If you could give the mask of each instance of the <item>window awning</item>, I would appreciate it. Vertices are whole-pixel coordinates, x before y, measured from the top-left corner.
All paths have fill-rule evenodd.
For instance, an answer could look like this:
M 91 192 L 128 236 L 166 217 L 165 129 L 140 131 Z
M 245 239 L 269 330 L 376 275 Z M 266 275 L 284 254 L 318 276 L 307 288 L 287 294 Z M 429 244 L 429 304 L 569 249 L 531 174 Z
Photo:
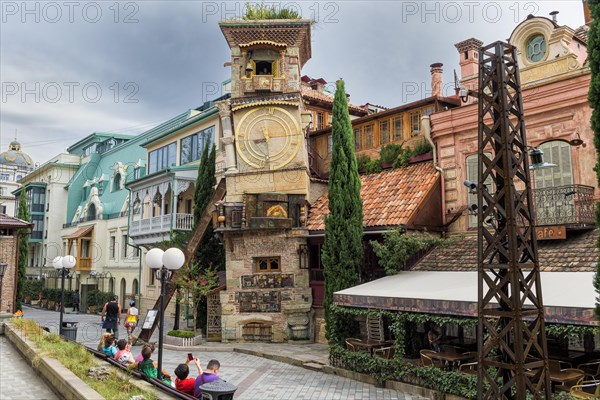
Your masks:
M 334 293 L 334 303 L 341 306 L 433 314 L 438 314 L 471 317 L 477 317 L 477 291 L 478 281 L 477 272 L 473 271 L 450 272 L 444 271 L 404 271 L 396 274 Z M 594 313 L 596 294 L 593 284 L 594 272 L 541 272 L 541 279 L 545 321 L 552 323 L 564 323 L 584 325 L 597 325 Z
M 70 235 L 65 238 L 69 240 L 77 239 L 83 237 L 89 236 L 89 234 L 93 231 L 94 227 L 94 225 L 80 228 Z

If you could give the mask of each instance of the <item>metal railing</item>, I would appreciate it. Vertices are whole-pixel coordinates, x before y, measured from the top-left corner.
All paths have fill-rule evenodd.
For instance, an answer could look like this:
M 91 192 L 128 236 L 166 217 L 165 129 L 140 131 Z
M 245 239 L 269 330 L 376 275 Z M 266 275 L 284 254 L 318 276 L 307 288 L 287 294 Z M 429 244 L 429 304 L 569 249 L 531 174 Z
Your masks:
M 533 189 L 533 192 L 537 226 L 558 225 L 585 225 L 594 224 L 594 214 L 595 210 L 594 199 L 594 188 L 589 186 L 575 184 L 546 188 Z
M 191 214 L 177 213 L 172 215 L 170 214 L 137 220 L 132 221 L 130 227 L 130 235 L 132 236 L 146 234 L 168 232 L 171 228 L 171 217 L 173 217 L 173 229 L 176 230 L 191 231 L 193 227 L 193 215 Z

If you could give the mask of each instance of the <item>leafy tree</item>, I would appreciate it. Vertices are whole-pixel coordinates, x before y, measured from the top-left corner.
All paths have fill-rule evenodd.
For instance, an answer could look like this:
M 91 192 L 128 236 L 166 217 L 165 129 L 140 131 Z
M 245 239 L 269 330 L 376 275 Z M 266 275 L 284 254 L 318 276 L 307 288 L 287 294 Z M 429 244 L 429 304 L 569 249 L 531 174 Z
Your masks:
M 211 290 L 217 286 L 218 282 L 218 278 L 214 270 L 210 269 L 205 269 L 200 272 L 199 267 L 193 262 L 183 266 L 178 272 L 174 279 L 174 283 L 180 290 L 184 290 L 186 292 L 187 296 L 186 300 L 193 310 L 194 322 L 194 336 L 197 336 L 198 316 L 198 309 L 201 299 L 205 298 Z
M 363 213 L 360 191 L 361 186 L 354 149 L 353 132 L 348 110 L 348 104 L 343 80 L 337 80 L 333 107 L 332 136 L 333 144 L 328 193 L 329 213 L 325 220 L 325 235 L 322 253 L 325 281 L 325 291 L 324 306 L 326 325 L 326 336 L 331 346 L 342 342 L 353 333 L 356 325 L 352 316 L 337 315 L 331 311 L 334 292 L 356 285 L 359 278 L 359 270 L 362 257 Z
M 214 143 L 210 149 L 208 143 L 204 148 L 201 157 L 195 186 L 194 199 L 194 208 L 193 210 L 194 222 L 195 227 L 199 222 L 203 212 L 212 197 L 216 185 L 215 168 L 216 151 Z
M 380 266 L 384 268 L 387 275 L 393 275 L 405 269 L 406 263 L 410 258 L 430 248 L 435 245 L 447 246 L 449 241 L 432 235 L 428 233 L 405 233 L 401 228 L 396 228 L 385 233 L 383 243 L 375 241 L 369 241 L 372 247 L 379 260 Z
M 278 9 L 275 5 L 270 7 L 262 3 L 254 5 L 247 3 L 245 4 L 246 12 L 242 19 L 247 20 L 258 20 L 281 19 L 300 19 L 301 15 L 296 10 L 285 8 Z
M 19 245 L 18 252 L 19 256 L 18 261 L 18 271 L 16 293 L 16 299 L 15 310 L 22 310 L 21 301 L 23 297 L 23 293 L 24 283 L 26 279 L 26 269 L 28 257 L 29 231 L 25 230 L 20 230 L 18 235 L 19 241 Z M 26 198 L 25 189 L 24 187 L 21 191 L 18 204 L 18 218 L 24 221 L 30 222 L 31 221 Z
M 588 0 L 587 3 L 590 10 L 592 20 L 590 26 L 587 50 L 588 52 L 588 59 L 591 72 L 591 82 L 588 94 L 590 107 L 592 108 L 591 127 L 594 133 L 594 143 L 598 157 L 595 167 L 598 183 L 600 186 L 600 0 Z M 596 300 L 596 307 L 595 311 L 597 319 L 600 319 L 600 261 L 597 262 L 594 284 L 598 296 Z M 597 204 L 596 211 L 596 225 L 600 227 L 600 204 Z M 600 248 L 600 238 L 598 238 L 596 246 Z

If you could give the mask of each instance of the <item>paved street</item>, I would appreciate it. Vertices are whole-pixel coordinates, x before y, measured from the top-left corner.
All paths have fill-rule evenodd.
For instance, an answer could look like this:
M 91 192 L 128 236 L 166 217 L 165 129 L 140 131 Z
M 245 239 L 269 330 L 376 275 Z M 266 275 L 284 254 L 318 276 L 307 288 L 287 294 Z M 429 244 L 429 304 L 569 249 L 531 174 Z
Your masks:
M 200 358 L 203 366 L 212 358 L 220 360 L 221 366 L 221 376 L 238 387 L 235 398 L 241 400 L 263 399 L 292 400 L 333 400 L 384 399 L 413 400 L 414 397 L 392 390 L 379 388 L 349 379 L 290 365 L 251 355 L 228 351 L 220 351 L 224 346 L 216 342 L 214 345 L 208 344 L 209 349 L 214 346 L 215 351 L 204 351 L 193 354 Z M 76 314 L 65 314 L 64 321 L 79 321 L 78 340 L 95 348 L 98 343 L 101 332 L 98 315 Z M 25 308 L 25 318 L 32 319 L 56 332 L 59 318 L 59 313 L 31 308 Z M 171 373 L 178 364 L 185 361 L 187 351 L 164 350 L 164 368 Z M 302 346 L 290 345 L 281 345 L 292 349 L 287 351 L 301 350 Z M 134 347 L 134 356 L 139 353 L 140 347 Z M 196 375 L 193 370 L 190 375 Z M 166 324 L 169 328 L 173 324 Z M 156 352 L 152 358 L 156 359 Z M 255 345 L 260 348 L 261 344 Z
M 40 400 L 53 400 L 58 398 L 48 387 L 44 381 L 36 375 L 34 371 L 21 356 L 8 340 L 4 336 L 0 336 L 0 400 L 29 400 L 33 399 Z

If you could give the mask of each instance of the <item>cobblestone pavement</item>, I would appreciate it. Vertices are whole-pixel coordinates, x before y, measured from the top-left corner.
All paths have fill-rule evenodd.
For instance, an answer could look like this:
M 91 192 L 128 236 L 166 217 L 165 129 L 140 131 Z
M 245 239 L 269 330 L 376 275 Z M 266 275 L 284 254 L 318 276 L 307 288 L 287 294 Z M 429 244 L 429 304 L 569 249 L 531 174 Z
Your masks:
M 6 338 L 5 336 L 0 336 L 0 400 L 29 400 L 33 399 L 40 400 L 54 400 L 58 398 L 50 389 L 42 379 L 36 375 L 34 371 Z
M 203 366 L 211 359 L 218 359 L 221 364 L 221 377 L 239 387 L 234 398 L 241 400 L 266 400 L 270 399 L 285 400 L 357 400 L 361 399 L 378 400 L 416 400 L 416 398 L 398 391 L 380 388 L 350 379 L 307 369 L 247 354 L 225 350 L 233 348 L 232 344 L 209 343 L 200 351 L 192 351 L 195 357 L 199 357 Z M 96 348 L 101 332 L 98 315 L 78 314 L 65 314 L 64 321 L 79 321 L 77 340 L 87 345 Z M 25 318 L 32 319 L 56 332 L 60 315 L 56 312 L 31 308 L 24 308 Z M 166 349 L 163 352 L 163 368 L 172 373 L 178 364 L 184 362 L 188 351 L 181 351 Z M 277 345 L 284 352 L 291 353 L 298 349 L 310 350 L 309 346 L 290 345 Z M 235 347 L 251 348 L 252 344 L 236 345 Z M 140 348 L 136 346 L 133 350 L 134 355 L 139 354 Z M 257 348 L 262 350 L 268 346 L 257 344 Z M 326 349 L 321 345 L 314 345 L 315 348 Z M 191 368 L 190 376 L 194 376 L 196 372 Z M 171 322 L 164 324 L 168 327 L 173 326 Z M 125 332 L 119 332 L 121 338 Z M 157 359 L 156 352 L 152 359 Z M 326 356 L 320 355 L 325 360 Z

